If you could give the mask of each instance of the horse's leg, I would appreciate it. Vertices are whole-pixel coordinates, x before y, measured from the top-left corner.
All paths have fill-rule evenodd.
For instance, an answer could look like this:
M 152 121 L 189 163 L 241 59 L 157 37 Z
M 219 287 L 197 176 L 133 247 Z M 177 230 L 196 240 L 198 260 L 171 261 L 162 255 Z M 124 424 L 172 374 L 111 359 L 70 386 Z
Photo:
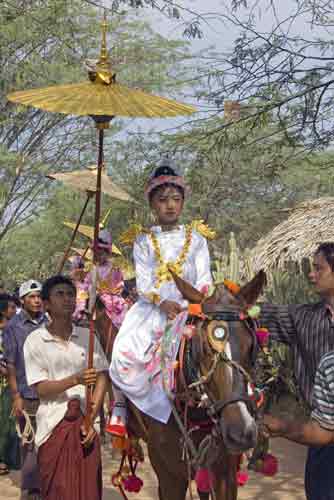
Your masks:
M 105 432 L 106 422 L 104 408 L 104 400 L 103 403 L 100 408 L 99 412 L 100 424 L 100 436 L 102 444 L 105 444 L 105 440 L 106 436 Z
M 162 450 L 158 450 L 154 444 L 152 446 L 148 446 L 148 453 L 151 464 L 157 476 L 159 485 L 158 488 L 159 500 L 185 500 L 188 484 L 186 480 L 172 473 L 167 469 L 165 460 L 161 457 L 161 453 L 166 453 Z
M 239 457 L 232 455 L 224 455 L 224 461 L 214 467 L 214 471 L 216 479 L 215 493 L 217 500 L 237 500 L 238 489 L 237 482 L 237 472 Z
M 210 498 L 210 493 L 205 492 L 201 492 L 197 490 L 198 495 L 200 499 L 201 500 L 209 500 Z
M 148 428 L 148 452 L 151 464 L 158 478 L 159 484 L 159 500 L 185 500 L 187 488 L 188 485 L 185 465 L 182 461 L 181 453 L 180 436 L 171 419 L 168 424 L 163 424 L 159 422 L 149 419 Z

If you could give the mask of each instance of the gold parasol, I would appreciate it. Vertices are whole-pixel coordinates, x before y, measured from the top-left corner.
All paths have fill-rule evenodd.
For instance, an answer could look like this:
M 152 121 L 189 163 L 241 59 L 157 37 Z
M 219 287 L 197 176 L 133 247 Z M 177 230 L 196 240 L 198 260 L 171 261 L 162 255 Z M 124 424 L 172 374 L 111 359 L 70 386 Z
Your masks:
M 103 162 L 104 129 L 109 128 L 110 121 L 116 116 L 131 117 L 161 118 L 192 114 L 196 111 L 194 107 L 147 93 L 137 89 L 131 88 L 116 82 L 116 74 L 112 69 L 108 54 L 106 42 L 107 23 L 105 15 L 102 24 L 102 40 L 100 57 L 96 64 L 90 64 L 88 71 L 89 81 L 80 83 L 55 86 L 11 93 L 7 97 L 10 101 L 31 106 L 47 111 L 84 116 L 92 116 L 99 131 L 99 141 L 96 190 L 96 209 L 94 243 L 95 249 L 99 228 L 102 168 Z
M 63 255 L 57 272 L 61 273 L 65 264 L 74 241 L 80 224 L 88 205 L 90 198 L 96 193 L 97 175 L 97 169 L 94 165 L 86 169 L 63 173 L 52 173 L 45 176 L 51 179 L 60 181 L 75 189 L 86 192 L 87 198 L 76 224 L 74 225 L 72 235 Z M 101 175 L 101 191 L 111 197 L 123 201 L 128 201 L 136 203 L 134 199 L 125 191 L 110 180 L 103 167 Z
M 91 249 L 83 248 L 71 247 L 71 251 L 72 251 L 76 254 L 85 259 L 88 261 L 92 261 L 93 259 L 93 254 Z
M 33 107 L 47 111 L 82 116 L 102 117 L 102 120 L 95 120 L 99 123 L 104 123 L 104 128 L 108 128 L 109 120 L 115 116 L 128 117 L 160 118 L 191 114 L 197 111 L 194 107 L 165 98 L 153 95 L 138 89 L 128 87 L 116 82 L 116 74 L 111 67 L 106 44 L 107 21 L 105 16 L 102 25 L 102 43 L 100 57 L 97 63 L 88 67 L 89 81 L 79 83 L 54 86 L 11 93 L 7 97 L 10 101 Z
M 7 97 L 10 101 L 52 112 L 83 116 L 102 117 L 102 123 L 106 124 L 103 128 L 108 128 L 108 123 L 114 116 L 129 117 L 160 118 L 191 114 L 197 111 L 194 107 L 165 98 L 153 95 L 138 89 L 128 87 L 116 82 L 116 73 L 112 70 L 106 43 L 107 22 L 105 15 L 102 24 L 102 41 L 100 57 L 96 64 L 90 62 L 88 68 L 89 81 L 79 83 L 54 86 L 11 93 Z
M 98 115 L 107 116 L 154 118 L 174 117 L 194 113 L 195 108 L 169 99 L 154 95 L 116 83 L 115 74 L 111 70 L 108 62 L 106 68 L 101 73 L 101 65 L 108 61 L 103 57 L 101 52 L 101 57 L 96 66 L 96 71 L 89 71 L 92 82 L 84 82 L 77 84 L 72 84 L 48 87 L 41 89 L 14 92 L 7 96 L 10 101 L 38 108 L 47 111 L 82 116 Z
M 92 226 L 84 225 L 82 224 L 78 226 L 77 232 L 91 239 L 92 241 L 94 238 L 94 227 Z M 122 252 L 118 249 L 116 245 L 112 244 L 112 254 L 121 256 Z M 70 222 L 65 220 L 63 224 L 67 227 L 71 229 L 73 229 L 76 227 L 76 223 Z
M 85 169 L 63 173 L 52 173 L 45 176 L 51 179 L 63 182 L 73 188 L 88 193 L 96 193 L 97 175 L 97 170 L 96 166 L 92 166 Z M 112 198 L 123 201 L 136 202 L 127 192 L 113 182 L 103 169 L 101 175 L 101 191 Z
M 11 93 L 7 97 L 11 102 L 32 106 L 46 111 L 92 117 L 99 132 L 98 149 L 97 176 L 95 203 L 94 252 L 94 263 L 96 259 L 96 250 L 98 239 L 100 216 L 101 194 L 101 183 L 103 160 L 104 129 L 109 128 L 110 121 L 116 116 L 120 116 L 156 118 L 174 117 L 180 115 L 189 115 L 196 111 L 194 107 L 185 105 L 180 103 L 144 92 L 140 90 L 127 87 L 116 82 L 116 75 L 112 70 L 108 54 L 106 42 L 107 23 L 105 14 L 102 26 L 102 41 L 100 57 L 95 66 L 88 67 L 89 82 L 56 86 Z M 93 363 L 94 341 L 93 305 L 95 301 L 91 300 L 90 342 L 89 346 L 88 367 L 92 369 Z M 87 392 L 87 414 L 88 422 L 91 411 L 91 391 Z

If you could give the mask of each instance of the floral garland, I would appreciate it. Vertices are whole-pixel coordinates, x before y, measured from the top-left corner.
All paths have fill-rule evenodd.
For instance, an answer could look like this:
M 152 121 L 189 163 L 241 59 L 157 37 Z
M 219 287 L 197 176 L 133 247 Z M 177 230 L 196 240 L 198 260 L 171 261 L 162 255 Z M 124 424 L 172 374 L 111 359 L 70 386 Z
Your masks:
M 156 236 L 153 232 L 149 232 L 148 234 L 152 242 L 154 250 L 156 260 L 158 264 L 158 267 L 156 271 L 156 285 L 158 289 L 164 281 L 172 281 L 173 278 L 170 272 L 170 268 L 176 275 L 180 276 L 189 251 L 192 239 L 192 225 L 187 225 L 186 228 L 185 242 L 181 252 L 175 261 L 171 261 L 165 262 L 162 257 L 160 248 L 158 240 Z

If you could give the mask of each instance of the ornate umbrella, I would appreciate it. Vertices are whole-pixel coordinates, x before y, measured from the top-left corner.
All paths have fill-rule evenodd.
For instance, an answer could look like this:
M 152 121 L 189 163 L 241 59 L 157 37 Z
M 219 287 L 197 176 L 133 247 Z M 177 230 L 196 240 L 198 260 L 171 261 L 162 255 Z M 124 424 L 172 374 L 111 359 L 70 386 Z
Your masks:
M 74 253 L 87 260 L 88 261 L 92 261 L 93 259 L 93 254 L 91 250 L 86 248 L 83 248 L 71 247 L 71 249 Z
M 99 228 L 101 196 L 101 181 L 103 157 L 104 130 L 108 128 L 111 120 L 116 116 L 133 117 L 161 118 L 192 114 L 197 110 L 193 107 L 125 86 L 116 82 L 116 74 L 112 69 L 108 54 L 106 40 L 107 24 L 105 15 L 102 25 L 102 41 L 100 57 L 96 64 L 90 67 L 88 72 L 89 81 L 76 84 L 62 85 L 11 93 L 7 97 L 10 101 L 41 109 L 46 111 L 92 117 L 99 132 L 96 193 L 95 201 L 94 256 L 95 263 Z M 94 336 L 93 310 L 91 310 L 89 355 L 88 360 L 88 368 L 93 366 Z M 87 414 L 89 417 L 91 405 L 91 394 L 89 390 L 87 397 Z
M 86 169 L 63 173 L 52 173 L 47 175 L 48 178 L 60 181 L 75 189 L 89 193 L 96 194 L 97 174 L 97 170 L 96 166 L 91 166 L 86 168 Z M 102 169 L 101 178 L 101 191 L 112 198 L 122 201 L 137 203 L 123 188 L 122 188 L 115 184 L 105 172 L 105 169 Z
M 108 54 L 106 42 L 107 23 L 105 15 L 102 24 L 102 41 L 100 57 L 95 65 L 90 65 L 88 72 L 89 81 L 80 83 L 55 86 L 11 93 L 7 97 L 10 101 L 41 109 L 46 111 L 92 117 L 99 132 L 98 160 L 97 169 L 96 196 L 96 209 L 94 243 L 95 249 L 99 230 L 101 187 L 103 156 L 104 130 L 108 128 L 111 120 L 116 116 L 129 117 L 164 118 L 191 114 L 197 111 L 194 107 L 147 93 L 137 89 L 131 88 L 116 82 L 116 74 L 112 69 Z
M 60 181 L 75 189 L 86 192 L 87 198 L 78 219 L 77 223 L 73 225 L 73 230 L 71 238 L 62 258 L 57 272 L 62 272 L 65 263 L 67 259 L 72 245 L 84 214 L 92 196 L 96 194 L 97 169 L 94 165 L 86 169 L 63 173 L 48 174 L 47 177 L 51 179 Z M 114 183 L 105 172 L 103 167 L 101 177 L 101 191 L 112 198 L 123 201 L 136 202 L 128 193 Z M 94 229 L 92 238 L 94 237 Z

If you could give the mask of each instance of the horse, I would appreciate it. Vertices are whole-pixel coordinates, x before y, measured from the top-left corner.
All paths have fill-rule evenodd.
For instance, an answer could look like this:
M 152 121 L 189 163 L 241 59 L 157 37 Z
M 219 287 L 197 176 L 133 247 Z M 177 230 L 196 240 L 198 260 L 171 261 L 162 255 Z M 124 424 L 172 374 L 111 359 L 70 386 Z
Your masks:
M 106 357 L 109 362 L 111 361 L 112 352 L 114 340 L 118 332 L 118 328 L 113 323 L 107 314 L 105 306 L 103 302 L 99 296 L 97 296 L 95 306 L 94 332 L 97 338 L 98 339 Z M 105 440 L 106 419 L 104 409 L 104 405 L 102 405 L 99 413 L 100 421 L 100 435 L 103 443 Z M 136 297 L 133 291 L 134 283 L 128 281 L 126 282 L 128 294 L 132 298 Z M 109 380 L 107 391 L 109 397 L 109 401 L 113 401 L 112 385 Z
M 113 343 L 118 331 L 117 327 L 113 324 L 111 320 L 106 313 L 105 307 L 101 299 L 98 296 L 96 300 L 95 313 L 95 322 L 94 320 L 95 333 L 100 343 L 106 357 L 109 362 L 111 361 Z
M 118 330 L 106 313 L 105 306 L 99 297 L 97 296 L 95 310 L 94 331 L 99 342 L 108 361 L 110 362 L 112 353 L 113 343 Z M 102 442 L 104 443 L 106 439 L 106 418 L 104 406 L 102 404 L 99 412 L 100 424 L 100 437 Z M 113 400 L 112 387 L 110 379 L 107 386 L 107 392 L 108 396 L 107 400 L 107 404 Z
M 96 335 L 107 358 L 110 363 L 111 360 L 112 350 L 115 337 L 117 335 L 118 329 L 112 322 L 106 313 L 105 305 L 98 295 L 96 299 L 95 312 L 95 319 L 94 323 Z M 136 298 L 135 291 L 135 284 L 133 279 L 125 281 L 126 289 L 126 297 L 130 298 L 129 304 L 133 304 Z
M 173 412 L 167 424 L 161 423 L 142 413 L 129 400 L 129 416 L 128 427 L 135 436 L 146 441 L 150 461 L 158 479 L 158 488 L 159 500 L 185 500 L 191 474 L 191 468 L 209 464 L 210 468 L 216 479 L 212 487 L 212 498 L 219 500 L 237 500 L 237 471 L 241 453 L 256 446 L 258 431 L 247 390 L 257 350 L 257 343 L 254 326 L 246 317 L 248 308 L 255 303 L 263 288 L 266 279 L 265 272 L 261 271 L 235 295 L 223 284 L 217 286 L 212 296 L 207 298 L 181 278 L 173 274 L 176 285 L 184 298 L 193 304 L 200 304 L 204 317 L 196 321 L 197 333 L 191 343 L 198 346 L 195 375 L 195 381 L 187 386 L 187 380 L 183 385 L 183 415 L 173 402 Z M 186 427 L 185 407 L 191 414 L 191 409 L 188 404 L 191 393 L 195 393 L 196 405 L 204 407 L 206 411 L 206 418 L 212 424 L 206 429 L 199 424 L 199 430 L 191 432 Z M 209 493 L 198 491 L 201 500 L 209 500 Z M 183 373 L 183 380 L 187 379 L 188 373 Z M 188 457 L 188 461 L 184 459 L 183 450 Z M 181 441 L 186 441 L 182 451 Z

